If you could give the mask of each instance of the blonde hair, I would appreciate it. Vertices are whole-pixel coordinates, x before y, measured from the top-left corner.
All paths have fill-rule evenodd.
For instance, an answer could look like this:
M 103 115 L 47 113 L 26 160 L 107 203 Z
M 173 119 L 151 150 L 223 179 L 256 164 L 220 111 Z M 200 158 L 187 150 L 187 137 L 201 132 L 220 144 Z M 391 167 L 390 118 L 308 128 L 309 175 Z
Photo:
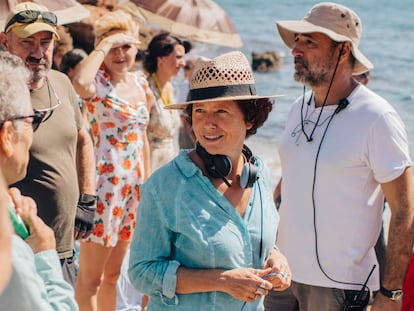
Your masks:
M 130 14 L 120 10 L 116 10 L 105 14 L 96 20 L 94 27 L 95 27 L 95 43 L 94 41 L 95 46 L 110 33 L 113 31 L 123 31 L 129 33 L 130 35 L 138 40 L 139 34 L 139 29 L 138 25 L 134 22 Z

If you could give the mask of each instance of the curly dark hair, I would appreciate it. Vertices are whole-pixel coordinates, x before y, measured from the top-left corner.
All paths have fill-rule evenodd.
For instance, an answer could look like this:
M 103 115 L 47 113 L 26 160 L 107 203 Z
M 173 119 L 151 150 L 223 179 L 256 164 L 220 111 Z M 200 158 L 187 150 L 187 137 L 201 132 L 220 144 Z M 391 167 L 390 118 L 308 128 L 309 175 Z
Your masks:
M 153 37 L 148 46 L 147 50 L 145 51 L 143 65 L 144 69 L 150 74 L 156 72 L 157 68 L 157 58 L 169 55 L 174 49 L 174 45 L 183 45 L 186 54 L 191 50 L 192 46 L 190 42 L 182 39 L 167 32 L 161 32 Z
M 264 123 L 267 119 L 273 107 L 273 100 L 269 98 L 261 98 L 263 99 L 239 100 L 236 101 L 244 116 L 244 121 L 247 123 L 252 123 L 253 125 L 246 133 L 246 138 L 247 138 L 257 133 L 258 128 L 262 127 Z M 184 110 L 186 117 L 186 121 L 192 126 L 192 109 L 193 105 L 189 104 Z

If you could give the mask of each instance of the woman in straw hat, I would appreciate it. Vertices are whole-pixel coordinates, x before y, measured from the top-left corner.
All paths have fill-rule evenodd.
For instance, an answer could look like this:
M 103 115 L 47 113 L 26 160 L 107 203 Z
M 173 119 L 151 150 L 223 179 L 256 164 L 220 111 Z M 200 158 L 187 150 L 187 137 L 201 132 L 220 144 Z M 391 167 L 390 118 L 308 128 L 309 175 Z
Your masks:
M 130 239 L 136 223 L 135 217 L 139 201 L 139 186 L 150 174 L 149 146 L 146 132 L 152 95 L 142 72 L 130 72 L 134 65 L 138 41 L 138 28 L 129 15 L 121 11 L 108 12 L 95 22 L 95 48 L 91 53 L 80 65 L 79 71 L 73 81 L 76 90 L 83 99 L 89 99 L 85 109 L 95 147 L 97 171 L 97 209 L 95 214 L 93 234 L 82 242 L 80 248 L 79 272 L 76 287 L 76 297 L 81 310 L 115 310 L 116 300 L 116 285 L 123 259 L 129 247 Z
M 155 172 L 142 187 L 137 227 L 131 246 L 129 277 L 138 290 L 150 295 L 149 310 L 263 310 L 263 297 L 270 289 L 283 290 L 290 285 L 290 270 L 287 262 L 274 243 L 279 219 L 274 205 L 269 172 L 263 162 L 244 145 L 245 139 L 254 134 L 267 118 L 272 108 L 271 96 L 256 96 L 253 74 L 247 59 L 241 52 L 231 52 L 210 60 L 201 60 L 197 62 L 190 84 L 190 93 L 187 102 L 169 106 L 170 109 L 185 109 L 192 124 L 197 142 L 194 150 L 182 150 L 175 159 Z

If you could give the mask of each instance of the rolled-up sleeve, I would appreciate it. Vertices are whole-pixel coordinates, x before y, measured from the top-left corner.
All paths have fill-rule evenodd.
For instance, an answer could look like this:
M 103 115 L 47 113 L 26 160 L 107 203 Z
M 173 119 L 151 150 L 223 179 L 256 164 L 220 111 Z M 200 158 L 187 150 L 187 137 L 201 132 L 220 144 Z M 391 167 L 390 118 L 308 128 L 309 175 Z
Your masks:
M 177 279 L 176 275 L 178 267 L 180 266 L 180 263 L 176 261 L 170 261 L 169 264 L 164 276 L 163 285 L 163 295 L 167 297 L 168 298 L 174 298 L 175 294 Z
M 162 302 L 167 305 L 173 304 L 174 305 L 178 304 L 178 298 L 175 292 L 177 279 L 176 272 L 181 263 L 172 259 L 171 241 L 173 240 L 173 233 L 169 226 L 173 225 L 166 218 L 168 204 L 162 201 L 154 186 L 147 183 L 142 186 L 141 193 L 141 199 L 137 219 L 137 226 L 130 246 L 129 277 L 132 284 L 141 292 L 150 295 L 160 296 Z

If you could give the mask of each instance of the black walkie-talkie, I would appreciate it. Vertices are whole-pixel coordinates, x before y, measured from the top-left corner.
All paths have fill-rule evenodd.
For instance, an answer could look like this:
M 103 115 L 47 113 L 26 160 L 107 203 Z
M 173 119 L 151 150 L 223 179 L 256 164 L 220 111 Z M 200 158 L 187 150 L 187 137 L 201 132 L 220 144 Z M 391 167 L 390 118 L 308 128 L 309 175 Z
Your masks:
M 361 289 L 358 293 L 346 298 L 343 305 L 342 311 L 364 311 L 369 302 L 370 296 L 370 292 L 366 285 L 367 285 L 368 281 L 376 267 L 376 265 L 374 265 L 371 270 L 366 280 Z

